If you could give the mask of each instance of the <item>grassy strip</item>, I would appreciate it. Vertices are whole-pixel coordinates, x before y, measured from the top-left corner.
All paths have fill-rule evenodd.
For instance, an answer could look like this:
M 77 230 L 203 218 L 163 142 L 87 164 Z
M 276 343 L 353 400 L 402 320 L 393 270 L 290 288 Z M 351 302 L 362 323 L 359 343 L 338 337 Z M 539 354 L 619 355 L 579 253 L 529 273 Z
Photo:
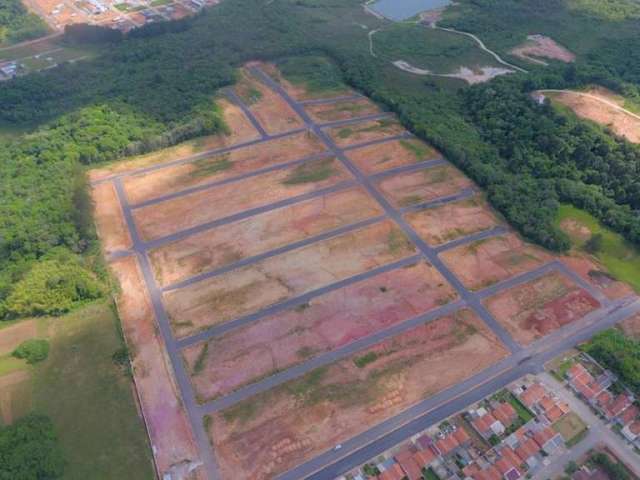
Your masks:
M 336 173 L 336 171 L 333 167 L 334 159 L 330 158 L 319 161 L 304 164 L 297 167 L 294 170 L 283 182 L 286 185 L 293 185 L 317 182 L 327 179 Z

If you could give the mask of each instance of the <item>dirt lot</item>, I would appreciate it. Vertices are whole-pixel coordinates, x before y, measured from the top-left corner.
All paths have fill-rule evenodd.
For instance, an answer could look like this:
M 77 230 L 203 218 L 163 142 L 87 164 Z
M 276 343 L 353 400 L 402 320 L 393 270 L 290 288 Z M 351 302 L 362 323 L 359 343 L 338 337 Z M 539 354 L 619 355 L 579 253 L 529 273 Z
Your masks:
M 269 88 L 251 76 L 248 72 L 243 70 L 239 81 L 234 88 L 236 92 L 254 115 L 268 134 L 276 134 L 303 127 L 304 123 L 300 117 L 296 114 L 282 98 Z
M 283 254 L 183 288 L 166 292 L 164 298 L 176 335 L 181 336 L 257 311 L 270 305 L 410 255 L 416 251 L 401 231 L 389 220 L 356 231 Z
M 384 118 L 386 119 L 374 120 L 341 127 L 335 127 L 327 129 L 327 132 L 337 145 L 341 147 L 375 140 L 387 137 L 402 134 L 404 130 L 397 120 L 390 118 Z
M 116 194 L 115 188 L 112 183 L 105 183 L 94 186 L 91 193 L 94 206 L 94 219 L 104 252 L 107 255 L 120 250 L 126 250 L 132 247 L 132 243 L 126 223 L 124 218 L 122 209 Z
M 635 339 L 636 340 L 640 340 L 640 313 L 632 316 L 626 319 L 618 325 L 625 334 Z
M 324 151 L 324 146 L 316 136 L 309 132 L 303 132 L 297 134 L 277 139 L 264 143 L 244 148 L 223 154 L 216 155 L 195 161 L 142 174 L 127 177 L 124 181 L 129 201 L 134 204 L 156 197 L 206 183 L 223 180 L 268 167 L 300 159 Z
M 406 218 L 409 223 L 426 242 L 434 246 L 443 244 L 468 235 L 487 230 L 497 225 L 500 222 L 489 206 L 480 195 L 465 200 L 446 204 L 440 207 L 427 209 L 407 214 Z
M 183 352 L 199 397 L 208 400 L 285 369 L 319 354 L 342 346 L 447 303 L 457 297 L 456 293 L 435 268 L 425 262 L 420 262 L 411 266 L 380 275 L 319 297 L 286 312 L 271 316 L 257 323 L 230 332 L 207 343 L 194 345 Z
M 247 257 L 259 254 L 326 231 L 382 214 L 381 208 L 360 188 L 352 188 L 347 190 L 309 200 L 199 233 L 180 241 L 174 242 L 150 252 L 150 257 L 158 282 L 164 286 L 174 283 L 207 270 L 212 270 Z
M 299 379 L 292 381 L 263 394 L 250 398 L 212 418 L 210 431 L 223 476 L 230 478 L 260 480 L 270 478 L 307 459 L 400 412 L 412 404 L 468 377 L 504 357 L 507 351 L 484 325 L 471 312 L 464 310 L 454 316 L 444 317 L 377 345 L 353 357 L 313 371 Z
M 609 127 L 615 133 L 634 143 L 640 143 L 640 119 L 617 108 L 614 102 L 605 96 L 600 94 L 597 90 L 592 90 L 585 92 L 568 92 L 544 93 L 552 99 L 568 107 L 576 113 L 579 117 L 593 121 L 601 125 Z
M 349 119 L 375 114 L 381 111 L 374 103 L 367 99 L 358 99 L 360 100 L 323 104 L 312 104 L 305 107 L 306 111 L 315 122 L 320 123 Z
M 258 207 L 330 186 L 347 179 L 349 175 L 340 162 L 333 158 L 329 158 L 306 163 L 302 165 L 267 173 L 215 188 L 186 195 L 166 201 L 158 205 L 152 205 L 135 210 L 133 215 L 142 237 L 148 240 L 215 220 L 249 209 Z
M 406 207 L 457 193 L 464 188 L 472 186 L 472 181 L 452 166 L 444 165 L 409 173 L 405 173 L 386 178 L 379 183 L 380 190 L 396 207 Z
M 346 154 L 363 172 L 370 175 L 390 169 L 441 157 L 437 151 L 427 144 L 417 139 L 403 139 L 356 149 L 350 151 Z
M 158 335 L 154 315 L 136 259 L 129 257 L 112 262 L 111 266 L 121 286 L 121 291 L 117 303 L 123 329 L 128 346 L 132 354 L 132 364 L 134 371 L 134 378 L 154 452 L 157 467 L 162 474 L 178 463 L 197 460 L 197 449 L 172 376 L 172 370 L 162 342 Z
M 36 338 L 38 334 L 38 329 L 36 321 L 35 319 L 21 321 L 11 326 L 0 329 L 0 355 L 9 354 L 24 341 L 29 339 Z
M 575 61 L 575 55 L 564 47 L 560 45 L 550 38 L 543 35 L 529 35 L 526 42 L 510 51 L 511 54 L 515 56 L 531 62 L 543 65 L 547 65 L 543 58 L 569 63 Z
M 588 313 L 601 305 L 585 291 L 558 272 L 552 272 L 533 281 L 501 292 L 485 301 L 486 306 L 494 316 L 510 333 L 519 344 L 526 345 L 566 325 L 583 317 Z
M 221 134 L 199 137 L 165 149 L 143 155 L 131 157 L 110 164 L 110 165 L 89 171 L 89 177 L 91 181 L 96 181 L 117 173 L 125 172 L 133 169 L 180 159 L 209 150 L 222 148 L 254 140 L 259 138 L 259 134 L 244 114 L 240 108 L 223 98 L 218 98 L 216 102 L 223 112 L 223 117 L 229 128 L 229 135 Z
M 562 261 L 585 280 L 598 289 L 603 292 L 606 297 L 613 300 L 625 297 L 634 293 L 633 289 L 627 284 L 616 280 L 601 266 L 589 256 L 575 253 L 570 256 L 565 256 L 561 258 Z
M 441 258 L 466 287 L 472 290 L 479 290 L 521 273 L 531 270 L 551 260 L 551 256 L 541 249 L 523 242 L 514 232 L 506 235 L 478 241 L 449 250 L 441 254 Z

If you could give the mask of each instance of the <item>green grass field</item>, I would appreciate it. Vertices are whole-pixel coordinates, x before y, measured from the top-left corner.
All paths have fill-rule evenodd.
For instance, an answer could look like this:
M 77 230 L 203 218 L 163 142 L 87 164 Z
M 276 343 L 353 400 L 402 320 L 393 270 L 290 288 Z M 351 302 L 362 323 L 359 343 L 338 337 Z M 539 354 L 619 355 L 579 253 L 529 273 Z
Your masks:
M 619 280 L 629 283 L 636 291 L 640 291 L 640 253 L 637 248 L 624 240 L 622 236 L 612 231 L 597 221 L 595 217 L 584 211 L 569 205 L 561 205 L 556 221 L 558 225 L 567 220 L 573 220 L 577 224 L 588 229 L 591 235 L 598 234 L 602 236 L 601 248 L 595 254 L 599 261 L 606 267 L 609 272 Z M 588 240 L 568 231 L 574 248 L 583 249 Z

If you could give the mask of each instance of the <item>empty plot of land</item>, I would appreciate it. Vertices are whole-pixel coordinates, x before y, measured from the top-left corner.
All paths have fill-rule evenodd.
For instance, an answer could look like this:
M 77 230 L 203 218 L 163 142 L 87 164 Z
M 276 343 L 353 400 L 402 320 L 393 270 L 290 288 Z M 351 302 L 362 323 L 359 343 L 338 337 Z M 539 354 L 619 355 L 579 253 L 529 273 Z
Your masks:
M 379 187 L 385 196 L 389 200 L 397 207 L 406 207 L 457 193 L 464 188 L 472 186 L 472 181 L 451 165 L 443 165 L 424 169 L 416 172 L 401 174 L 386 178 L 379 183 Z
M 92 195 L 94 206 L 94 219 L 104 252 L 108 255 L 116 251 L 129 249 L 132 245 L 130 234 L 124 219 L 123 212 L 114 187 L 113 183 L 104 183 L 93 187 Z
M 499 222 L 496 216 L 481 196 L 476 196 L 468 199 L 443 205 L 439 207 L 426 209 L 407 214 L 406 218 L 409 223 L 426 242 L 434 246 L 449 242 L 462 237 L 490 229 L 496 226 Z
M 610 274 L 590 256 L 577 253 L 573 253 L 569 256 L 565 256 L 560 260 L 591 285 L 603 293 L 609 299 L 613 300 L 622 298 L 633 294 L 634 290 L 627 284 L 618 280 Z
M 332 350 L 447 303 L 456 297 L 455 292 L 434 267 L 424 261 L 413 265 L 379 275 L 318 297 L 293 309 L 269 317 L 257 323 L 230 332 L 208 342 L 195 345 L 184 351 L 184 356 L 191 373 L 193 382 L 199 398 L 208 400 L 275 373 L 324 352 Z
M 273 304 L 396 260 L 406 257 L 415 252 L 414 247 L 399 229 L 389 220 L 273 257 L 178 290 L 172 290 L 163 295 L 176 335 L 182 336 L 259 310 Z
M 6 425 L 10 424 L 16 419 L 27 415 L 31 409 L 31 392 L 32 386 L 29 372 L 25 370 L 19 370 L 0 377 L 0 423 Z
M 466 287 L 472 290 L 477 290 L 489 286 L 518 274 L 528 271 L 550 260 L 551 256 L 541 249 L 524 242 L 516 234 L 512 234 L 481 240 L 449 250 L 441 254 L 441 258 Z
M 131 157 L 125 160 L 120 160 L 104 167 L 91 170 L 89 174 L 90 181 L 97 181 L 114 174 L 128 171 L 134 169 L 176 160 L 209 150 L 222 148 L 258 139 L 260 135 L 239 107 L 223 98 L 216 99 L 216 104 L 220 107 L 224 120 L 228 127 L 228 133 L 223 133 L 201 137 L 178 144 L 174 146 L 147 154 Z
M 246 71 L 242 71 L 240 82 L 234 88 L 238 95 L 255 116 L 267 133 L 274 134 L 285 132 L 297 128 L 303 127 L 304 123 L 300 117 L 295 113 L 282 97 L 254 78 L 249 75 Z
M 434 149 L 427 144 L 417 139 L 402 139 L 355 149 L 348 152 L 347 155 L 358 167 L 362 171 L 369 175 L 377 173 L 393 168 L 399 167 L 432 159 L 440 158 L 440 154 Z
M 358 100 L 337 102 L 333 103 L 317 104 L 306 105 L 305 110 L 314 121 L 318 123 L 324 123 L 333 121 L 350 119 L 375 114 L 381 111 L 374 103 L 367 99 L 363 98 Z
M 542 60 L 542 58 L 553 60 L 558 60 L 567 63 L 575 61 L 575 55 L 564 47 L 559 44 L 549 37 L 542 35 L 529 35 L 526 42 L 510 51 L 514 56 L 527 60 L 531 62 L 543 65 L 547 65 L 546 61 Z
M 386 137 L 400 134 L 404 132 L 403 128 L 397 120 L 389 118 L 378 119 L 346 126 L 327 128 L 328 133 L 338 146 L 342 147 L 354 144 L 377 140 Z
M 535 280 L 501 292 L 485 301 L 487 307 L 494 316 L 520 344 L 525 345 L 585 316 L 589 312 L 599 307 L 599 302 L 578 286 L 558 272 L 552 272 Z
M 248 257 L 262 253 L 320 233 L 382 214 L 381 208 L 360 188 L 352 188 L 347 190 L 323 196 L 271 211 L 200 233 L 151 251 L 150 257 L 157 280 L 163 286 L 175 283 L 205 271 L 221 267 Z
M 379 344 L 353 357 L 313 371 L 298 379 L 244 401 L 212 417 L 210 432 L 223 476 L 238 479 L 260 480 L 270 478 L 397 413 L 418 401 L 458 382 L 487 367 L 505 356 L 507 351 L 481 321 L 469 311 L 463 310 L 454 315 L 441 318 Z
M 171 371 L 164 347 L 158 333 L 152 308 L 137 261 L 133 256 L 110 263 L 122 290 L 117 302 L 124 334 L 132 353 L 131 357 L 132 366 L 136 374 L 135 381 L 151 442 L 157 467 L 162 475 L 173 466 L 184 462 L 197 461 L 198 453 Z
M 325 149 L 319 139 L 310 132 L 302 132 L 297 134 L 280 138 L 229 152 L 200 159 L 193 162 L 181 164 L 163 169 L 128 177 L 123 181 L 130 202 L 137 203 L 156 197 L 160 194 L 167 194 L 210 182 L 220 181 L 257 170 L 299 159 L 304 158 L 312 154 L 321 152 Z
M 258 207 L 333 185 L 350 176 L 335 158 L 327 158 L 308 162 L 302 165 L 266 173 L 257 176 L 203 191 L 189 194 L 163 202 L 158 205 L 151 205 L 134 210 L 134 218 L 143 238 L 149 240 L 218 219 L 253 208 Z

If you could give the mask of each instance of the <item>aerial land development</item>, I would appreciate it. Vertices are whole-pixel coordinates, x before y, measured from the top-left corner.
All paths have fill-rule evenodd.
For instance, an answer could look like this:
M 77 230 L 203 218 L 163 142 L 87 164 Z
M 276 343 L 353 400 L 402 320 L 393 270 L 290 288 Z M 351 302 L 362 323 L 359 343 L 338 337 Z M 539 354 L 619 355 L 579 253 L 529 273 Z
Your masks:
M 97 224 L 105 255 L 123 288 L 118 303 L 125 336 L 132 353 L 135 378 L 159 473 L 185 471 L 194 478 L 290 479 L 313 473 L 312 458 L 384 424 L 464 384 L 476 385 L 528 364 L 518 360 L 558 345 L 566 328 L 579 333 L 612 307 L 623 313 L 636 307 L 633 295 L 614 280 L 599 281 L 595 265 L 577 255 L 558 257 L 521 239 L 489 205 L 475 184 L 432 147 L 405 131 L 394 116 L 347 88 L 327 91 L 327 98 L 306 92 L 304 82 L 287 81 L 273 64 L 252 63 L 241 69 L 239 83 L 225 91 L 220 103 L 229 127 L 227 134 L 99 168 L 90 172 Z

